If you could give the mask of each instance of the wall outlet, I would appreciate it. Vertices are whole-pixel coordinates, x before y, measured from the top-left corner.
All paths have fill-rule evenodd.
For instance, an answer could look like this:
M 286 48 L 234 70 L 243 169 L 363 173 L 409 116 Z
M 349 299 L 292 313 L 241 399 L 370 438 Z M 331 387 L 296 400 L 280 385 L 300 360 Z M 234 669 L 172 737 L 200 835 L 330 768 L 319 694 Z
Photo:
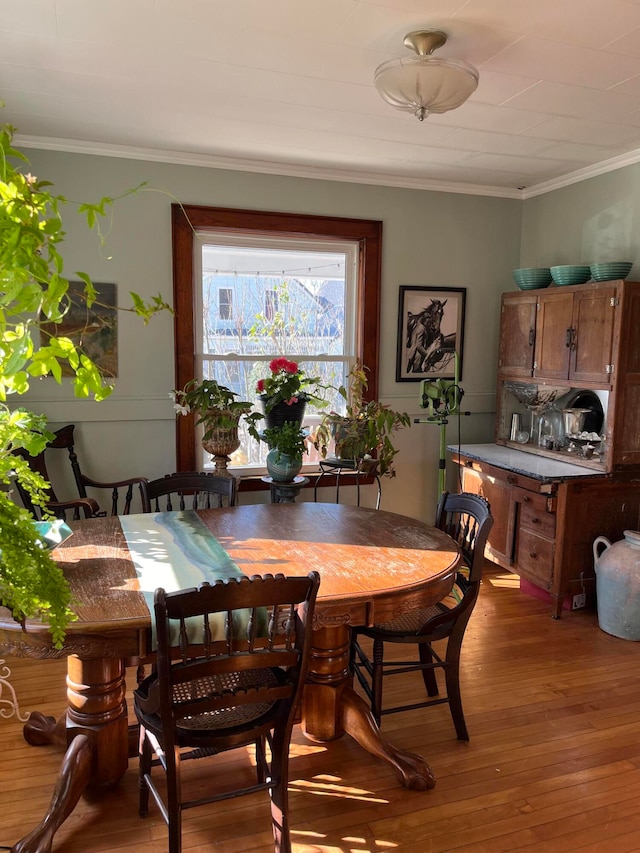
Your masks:
M 584 608 L 586 605 L 586 595 L 587 594 L 583 593 L 573 595 L 572 604 L 572 609 L 574 610 Z

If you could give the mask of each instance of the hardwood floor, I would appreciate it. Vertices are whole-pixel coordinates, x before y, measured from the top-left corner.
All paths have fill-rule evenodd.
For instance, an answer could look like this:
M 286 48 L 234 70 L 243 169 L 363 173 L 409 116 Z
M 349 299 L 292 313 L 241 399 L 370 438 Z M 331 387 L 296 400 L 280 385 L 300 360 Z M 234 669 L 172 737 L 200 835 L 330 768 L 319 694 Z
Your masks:
M 550 619 L 551 606 L 519 591 L 516 578 L 489 566 L 463 645 L 462 689 L 470 743 L 457 742 L 447 705 L 383 717 L 383 731 L 393 743 L 426 756 L 437 778 L 435 790 L 413 793 L 400 787 L 391 771 L 346 737 L 328 746 L 309 743 L 296 728 L 291 748 L 290 795 L 294 853 L 442 853 L 461 850 L 470 853 L 565 853 L 569 851 L 640 852 L 640 650 L 638 645 L 600 632 L 594 611 L 567 612 L 559 622 Z M 132 763 L 121 785 L 98 801 L 83 800 L 55 837 L 53 853 L 97 853 L 101 851 L 166 851 L 166 828 L 154 805 L 145 821 L 137 817 L 136 761 Z M 14 718 L 0 720 L 0 845 L 11 845 L 40 819 L 47 807 L 61 756 L 51 747 L 29 747 L 22 738 L 22 724 Z M 185 812 L 184 852 L 272 853 L 268 806 L 264 793 Z M 65 706 L 64 662 L 6 659 L 22 710 L 37 709 L 58 716 Z M 222 782 L 232 774 L 250 772 L 251 757 L 228 754 L 217 758 Z M 420 689 L 419 677 L 405 676 L 389 687 L 396 695 Z M 190 784 L 203 784 L 201 770 L 193 769 Z

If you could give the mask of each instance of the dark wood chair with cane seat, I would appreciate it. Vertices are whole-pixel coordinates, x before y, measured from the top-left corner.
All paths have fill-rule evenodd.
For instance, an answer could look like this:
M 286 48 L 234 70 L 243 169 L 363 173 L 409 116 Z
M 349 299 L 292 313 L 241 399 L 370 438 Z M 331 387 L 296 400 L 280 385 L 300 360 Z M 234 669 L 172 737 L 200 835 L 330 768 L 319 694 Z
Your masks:
M 67 451 L 79 497 L 63 501 L 58 498 L 52 485 L 47 491 L 49 497 L 46 508 L 51 514 L 64 519 L 69 514 L 76 520 L 82 517 L 98 517 L 107 515 L 130 514 L 135 488 L 137 486 L 143 501 L 141 487 L 146 480 L 143 476 L 110 482 L 101 482 L 93 480 L 83 473 L 74 447 L 74 423 L 56 430 L 54 438 L 40 454 L 31 457 L 25 450 L 17 450 L 16 454 L 27 461 L 30 467 L 50 483 L 46 460 L 50 452 L 57 450 Z M 24 506 L 36 518 L 40 518 L 42 514 L 41 508 L 34 505 L 29 495 L 16 479 L 15 484 Z M 99 490 L 108 490 L 110 494 L 110 511 L 103 510 L 95 498 L 87 493 L 87 488 Z
M 219 508 L 225 506 L 235 506 L 237 497 L 237 480 L 233 477 L 224 477 L 206 472 L 178 472 L 145 483 L 143 487 L 143 507 L 146 512 L 154 511 L 156 512 L 178 510 Z
M 466 627 L 476 602 L 482 577 L 485 544 L 493 522 L 488 502 L 480 496 L 469 494 L 451 494 L 444 492 L 437 506 L 436 526 L 451 536 L 461 548 L 464 563 L 458 570 L 453 589 L 445 599 L 430 607 L 408 611 L 393 621 L 371 627 L 357 627 L 353 628 L 350 654 L 352 670 L 370 700 L 372 713 L 378 724 L 384 715 L 448 702 L 458 738 L 467 742 L 469 738 L 462 707 L 459 678 L 460 653 Z M 383 677 L 416 671 L 421 671 L 428 699 L 394 707 L 382 707 Z M 417 644 L 419 660 L 384 660 L 385 644 Z M 444 670 L 446 696 L 440 696 L 436 676 L 437 669 Z M 371 659 L 366 653 L 360 640 L 361 635 L 374 641 Z M 446 640 L 446 651 L 442 654 L 434 648 L 433 643 Z
M 291 853 L 288 807 L 288 753 L 295 716 L 300 701 L 310 655 L 313 611 L 321 577 L 315 571 L 304 577 L 285 577 L 281 574 L 227 579 L 172 593 L 155 590 L 154 609 L 157 638 L 157 670 L 134 691 L 134 708 L 140 727 L 139 787 L 141 817 L 147 816 L 150 790 L 169 828 L 169 853 L 181 853 L 182 810 L 265 789 L 269 790 L 276 853 Z M 181 765 L 186 758 L 206 758 L 231 749 L 255 745 L 257 777 L 255 784 L 233 789 L 203 791 L 201 776 L 190 800 L 187 784 L 181 784 Z M 166 797 L 161 794 L 152 777 L 152 766 L 161 765 L 166 772 Z M 224 784 L 225 770 L 219 773 Z M 215 759 L 210 770 L 215 773 Z

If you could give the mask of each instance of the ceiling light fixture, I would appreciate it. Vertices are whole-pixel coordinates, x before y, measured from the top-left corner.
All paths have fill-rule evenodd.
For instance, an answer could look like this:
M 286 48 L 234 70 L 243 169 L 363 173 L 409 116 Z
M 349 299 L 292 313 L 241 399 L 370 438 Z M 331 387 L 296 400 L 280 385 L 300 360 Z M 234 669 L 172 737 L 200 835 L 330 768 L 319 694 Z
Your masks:
M 378 66 L 374 75 L 374 83 L 383 99 L 394 108 L 412 113 L 421 121 L 431 113 L 442 113 L 459 107 L 475 90 L 478 84 L 479 74 L 476 68 L 461 60 L 431 57 L 432 52 L 446 44 L 447 34 L 438 30 L 429 29 L 410 32 L 404 38 L 404 44 L 418 55 L 407 59 L 392 59 Z

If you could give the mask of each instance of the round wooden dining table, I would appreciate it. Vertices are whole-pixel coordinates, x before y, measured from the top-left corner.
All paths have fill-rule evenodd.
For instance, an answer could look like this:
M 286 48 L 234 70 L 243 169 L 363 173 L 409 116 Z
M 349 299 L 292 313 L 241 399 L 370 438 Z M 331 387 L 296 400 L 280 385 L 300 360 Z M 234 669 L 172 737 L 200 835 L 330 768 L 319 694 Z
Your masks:
M 349 733 L 364 749 L 390 763 L 404 787 L 425 791 L 436 783 L 425 758 L 395 748 L 381 733 L 362 697 L 353 690 L 349 663 L 350 625 L 371 625 L 392 619 L 412 608 L 423 607 L 442 599 L 451 589 L 460 557 L 458 546 L 444 532 L 417 520 L 384 511 L 342 505 L 306 502 L 270 504 L 198 511 L 200 518 L 244 574 L 306 575 L 313 568 L 320 573 L 321 583 L 314 616 L 311 662 L 303 697 L 301 725 L 306 737 L 325 743 Z M 151 654 L 151 614 L 137 583 L 137 575 L 117 516 L 72 523 L 74 534 L 52 553 L 70 583 L 78 618 L 68 628 L 63 650 L 54 649 L 45 625 L 29 620 L 23 628 L 8 618 L 0 618 L 0 653 L 43 658 L 67 656 L 67 716 L 58 722 L 34 712 L 25 727 L 25 737 L 31 743 L 58 742 L 68 747 L 49 810 L 42 822 L 13 848 L 14 853 L 49 853 L 54 832 L 71 812 L 85 787 L 99 788 L 115 784 L 127 769 L 129 749 L 128 717 L 125 696 L 125 664 Z

